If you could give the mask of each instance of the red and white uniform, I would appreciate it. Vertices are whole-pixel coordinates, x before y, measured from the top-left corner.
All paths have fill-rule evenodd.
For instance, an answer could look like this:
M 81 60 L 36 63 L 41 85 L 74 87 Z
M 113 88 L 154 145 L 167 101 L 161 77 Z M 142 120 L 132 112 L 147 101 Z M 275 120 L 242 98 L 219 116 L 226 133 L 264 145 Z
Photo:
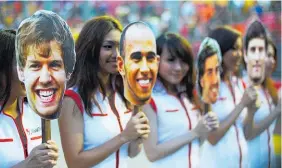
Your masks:
M 24 147 L 23 141 L 20 137 L 20 132 L 22 132 L 21 128 L 16 125 L 15 120 L 3 110 L 0 114 L 0 168 L 6 168 L 11 167 L 17 164 L 22 161 L 26 158 L 33 148 L 41 144 L 42 140 L 41 133 L 42 135 L 41 128 L 41 118 L 34 112 L 29 107 L 28 103 L 23 101 L 22 105 L 22 109 L 20 117 L 21 124 L 24 130 L 24 134 L 26 138 L 27 144 L 26 150 Z
M 243 122 L 245 118 L 247 112 L 245 108 L 241 113 L 233 125 L 229 128 L 225 134 L 216 145 L 212 145 L 206 140 L 201 147 L 201 158 L 200 167 L 205 168 L 209 167 L 210 168 L 248 168 L 248 149 L 247 142 L 244 135 L 244 127 Z M 240 101 L 243 95 L 245 89 L 245 85 L 241 79 L 232 80 L 232 84 L 233 94 L 232 94 L 231 90 L 225 82 L 221 81 L 220 86 L 219 92 L 219 96 L 217 102 L 212 105 L 212 111 L 216 113 L 220 122 L 226 119 L 226 118 Z
M 248 142 L 249 156 L 250 164 L 250 168 L 254 168 L 259 167 L 269 168 L 276 167 L 275 164 L 275 159 L 273 143 L 273 133 L 275 125 L 275 119 L 274 122 L 265 130 L 260 134 L 253 139 L 249 141 Z M 263 121 L 275 108 L 274 104 L 270 95 L 267 91 L 262 88 L 261 88 L 257 90 L 258 96 L 259 101 L 261 102 L 260 104 L 260 108 L 255 112 L 254 119 L 254 123 L 258 124 L 259 123 Z
M 100 111 L 98 107 L 93 103 L 91 114 L 92 116 L 91 118 L 85 111 L 83 106 L 82 101 L 76 89 L 70 89 L 65 92 L 65 96 L 71 97 L 76 103 L 83 114 L 84 126 L 84 140 L 83 144 L 84 150 L 89 150 L 99 146 L 103 144 L 116 136 L 121 133 L 126 126 L 127 123 L 131 117 L 132 113 L 126 107 L 122 100 L 121 96 L 116 92 L 114 93 L 115 106 L 118 112 L 118 116 L 114 113 L 110 106 L 109 101 L 106 97 L 105 100 L 100 92 L 95 93 L 96 99 L 100 106 L 102 111 Z M 99 168 L 127 168 L 128 150 L 128 143 L 123 145 L 122 145 L 118 151 L 114 153 L 109 156 L 104 160 L 94 167 Z
M 153 90 L 151 104 L 152 108 L 155 110 L 157 117 L 158 143 L 162 143 L 184 134 L 193 129 L 197 125 L 199 114 L 199 112 L 195 109 L 193 104 L 185 97 L 180 100 L 176 96 L 168 94 L 166 90 L 163 86 L 160 81 L 157 81 Z M 199 140 L 197 139 L 186 145 L 181 148 L 174 153 L 165 157 L 154 162 L 150 163 L 150 167 L 155 168 L 170 168 L 174 167 L 181 168 L 194 168 L 198 167 L 199 161 Z

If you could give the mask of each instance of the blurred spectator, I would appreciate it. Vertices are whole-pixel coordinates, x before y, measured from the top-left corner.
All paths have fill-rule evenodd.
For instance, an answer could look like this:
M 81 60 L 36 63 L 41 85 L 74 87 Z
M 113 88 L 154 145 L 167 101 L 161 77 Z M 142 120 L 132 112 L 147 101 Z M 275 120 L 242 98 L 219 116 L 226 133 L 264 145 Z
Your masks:
M 20 21 L 29 16 L 37 10 L 42 9 L 51 10 L 57 13 L 66 20 L 74 32 L 75 39 L 79 32 L 85 21 L 95 16 L 107 14 L 111 15 L 119 19 L 124 26 L 131 22 L 139 20 L 147 22 L 153 30 L 156 36 L 162 34 L 175 28 L 171 23 L 175 23 L 174 16 L 179 16 L 177 28 L 179 34 L 190 40 L 194 51 L 196 54 L 200 41 L 207 36 L 208 31 L 222 25 L 229 25 L 244 33 L 246 23 L 248 19 L 254 16 L 258 16 L 270 31 L 276 42 L 278 47 L 278 54 L 280 60 L 281 42 L 281 1 L 238 1 L 234 0 L 210 1 L 186 1 L 180 2 L 179 10 L 174 12 L 165 1 L 158 1 L 150 0 L 148 1 L 4 1 L 0 2 L 0 28 L 17 28 Z M 280 78 L 280 63 L 277 70 L 274 74 Z

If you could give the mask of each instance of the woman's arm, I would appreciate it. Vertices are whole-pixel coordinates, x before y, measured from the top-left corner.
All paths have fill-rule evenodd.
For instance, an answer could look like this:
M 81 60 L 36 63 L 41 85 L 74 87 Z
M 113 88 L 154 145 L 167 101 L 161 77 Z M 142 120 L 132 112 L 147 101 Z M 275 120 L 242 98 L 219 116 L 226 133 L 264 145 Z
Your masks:
M 62 145 L 65 157 L 68 167 L 72 167 L 76 168 L 78 167 L 83 168 L 87 168 L 98 164 L 108 157 L 110 155 L 118 150 L 123 144 L 128 141 L 120 134 L 116 136 L 102 145 L 98 147 L 85 151 L 83 149 L 83 143 L 84 139 L 83 134 L 83 117 L 76 104 L 71 98 L 65 97 L 63 101 L 61 116 L 60 116 L 59 120 L 60 136 L 61 134 Z
M 233 125 L 240 114 L 245 107 L 246 106 L 242 103 L 237 104 L 235 107 L 229 115 L 224 120 L 220 122 L 219 127 L 215 130 L 209 133 L 207 140 L 213 145 L 216 145 L 225 134 L 232 125 Z
M 144 146 L 145 152 L 148 158 L 151 162 L 153 162 L 160 159 L 165 157 L 175 152 L 182 147 L 193 141 L 193 140 L 202 136 L 208 132 L 208 128 L 203 124 L 203 120 L 200 120 L 198 124 L 195 129 L 192 130 L 187 132 L 187 133 L 160 144 L 158 143 L 157 118 L 156 114 L 153 110 L 149 104 L 144 106 L 144 110 L 150 122 L 149 121 L 151 132 L 147 140 L 144 141 Z M 210 122 L 214 122 L 213 120 Z
M 251 140 L 254 138 L 259 135 L 271 125 L 275 119 L 281 115 L 281 101 L 276 107 L 274 111 L 270 113 L 267 117 L 260 122 L 256 124 L 253 121 L 255 113 L 257 110 L 257 108 L 248 108 L 248 111 L 247 116 L 245 121 L 244 132 L 245 136 L 247 140 Z
M 257 93 L 254 87 L 250 87 L 245 90 L 245 91 L 239 104 L 238 103 L 235 107 L 225 119 L 221 122 L 220 123 L 218 129 L 215 130 L 209 133 L 208 140 L 212 145 L 216 145 L 225 134 L 228 130 L 235 122 L 238 117 L 244 108 L 256 103 L 255 102 L 257 97 Z
M 132 158 L 133 158 L 139 154 L 141 150 L 141 146 L 143 139 L 141 138 L 137 138 L 139 139 L 134 140 L 129 143 L 128 154 L 129 157 Z
M 132 141 L 145 134 L 148 134 L 150 130 L 149 129 L 147 124 L 141 124 L 147 120 L 144 113 L 140 112 L 131 118 L 122 132 L 108 141 L 101 145 L 92 149 L 85 151 L 83 149 L 83 143 L 84 139 L 83 134 L 83 117 L 76 104 L 71 98 L 65 97 L 63 101 L 62 111 L 59 120 L 60 136 L 61 134 L 62 145 L 65 157 L 68 167 L 82 168 L 86 168 L 97 165 L 105 159 L 110 155 L 115 152 L 125 143 Z

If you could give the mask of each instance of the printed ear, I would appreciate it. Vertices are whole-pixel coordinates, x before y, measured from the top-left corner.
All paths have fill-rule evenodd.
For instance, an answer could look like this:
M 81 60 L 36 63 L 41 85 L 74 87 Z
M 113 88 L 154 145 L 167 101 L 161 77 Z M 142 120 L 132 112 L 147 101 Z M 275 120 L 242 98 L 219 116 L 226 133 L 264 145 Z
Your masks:
M 160 60 L 160 56 L 158 54 L 156 57 L 158 64 L 159 65 Z
M 118 56 L 117 59 L 117 64 L 118 70 L 120 74 L 120 75 L 124 76 L 125 75 L 124 68 L 124 61 L 122 57 L 120 56 Z
M 19 67 L 19 65 L 17 65 L 17 71 L 19 80 L 24 83 L 25 79 L 24 75 L 24 71 L 23 68 Z
M 246 52 L 246 50 L 244 50 L 244 60 L 247 65 L 248 60 Z
M 203 89 L 204 85 L 204 82 L 202 77 L 201 76 L 200 83 L 200 84 Z

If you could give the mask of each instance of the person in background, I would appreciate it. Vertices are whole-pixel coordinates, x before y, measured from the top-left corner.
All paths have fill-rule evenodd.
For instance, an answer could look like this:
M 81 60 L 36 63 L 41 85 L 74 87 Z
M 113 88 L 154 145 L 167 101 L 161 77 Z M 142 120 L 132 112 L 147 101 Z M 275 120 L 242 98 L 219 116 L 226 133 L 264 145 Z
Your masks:
M 248 107 L 248 114 L 246 119 L 245 136 L 248 141 L 248 145 L 249 157 L 250 168 L 263 167 L 276 167 L 274 159 L 274 152 L 272 140 L 273 132 L 276 119 L 281 116 L 281 103 L 279 100 L 277 103 L 277 98 L 272 99 L 270 95 L 269 91 L 265 84 L 270 76 L 265 77 L 267 69 L 265 68 L 269 65 L 267 56 L 268 46 L 268 42 L 265 29 L 263 25 L 260 21 L 256 20 L 249 25 L 245 35 L 244 46 L 244 59 L 246 63 L 247 67 L 248 77 L 247 84 L 255 87 L 260 105 L 254 105 Z M 277 104 L 275 108 L 275 100 Z
M 193 55 L 191 47 L 187 40 L 175 33 L 167 33 L 157 38 L 157 54 L 160 55 L 160 60 L 158 80 L 154 88 L 150 104 L 144 106 L 144 110 L 149 119 L 151 132 L 148 138 L 144 143 L 144 147 L 147 157 L 151 162 L 150 167 L 162 168 L 169 167 L 198 167 L 200 161 L 199 156 L 200 144 L 199 139 L 207 136 L 208 132 L 218 127 L 217 116 L 210 112 L 204 116 L 201 115 L 197 98 L 194 91 L 195 81 L 195 74 L 193 63 Z
M 266 69 L 271 69 L 271 71 L 266 71 L 266 79 L 264 83 L 264 84 L 275 104 L 277 104 L 279 100 L 280 96 L 279 94 L 281 91 L 279 84 L 275 84 L 275 82 L 271 77 L 272 74 L 275 70 L 277 66 L 277 50 L 276 46 L 274 42 L 271 38 L 268 38 L 268 45 L 266 63 Z M 280 167 L 281 165 L 281 118 L 278 117 L 274 130 L 273 138 L 274 152 L 276 156 L 277 167 Z M 281 81 L 276 82 L 281 84 Z
M 244 85 L 241 79 L 236 77 L 234 81 L 233 76 L 240 66 L 242 58 L 242 38 L 240 33 L 230 27 L 225 26 L 219 27 L 213 30 L 209 33 L 209 37 L 216 40 L 218 42 L 222 56 L 222 63 L 221 80 L 219 83 L 219 96 L 215 104 L 212 105 L 212 109 L 218 116 L 220 123 L 219 128 L 211 132 L 202 146 L 201 155 L 201 160 L 206 160 L 202 162 L 200 167 L 209 167 L 213 168 L 220 167 L 229 167 L 244 168 L 248 167 L 248 163 L 247 142 L 244 135 L 244 121 L 246 112 L 244 108 L 254 103 L 256 99 L 255 94 L 255 90 L 252 88 L 245 89 Z
M 59 125 L 63 150 L 68 167 L 81 168 L 98 167 L 105 168 L 126 168 L 128 156 L 133 157 L 138 154 L 142 140 L 149 132 L 148 120 L 144 113 L 140 112 L 133 116 L 130 104 L 128 104 L 123 96 L 121 77 L 117 75 L 117 59 L 122 28 L 120 22 L 114 18 L 109 16 L 101 16 L 90 19 L 83 27 L 76 42 L 76 48 L 77 60 L 74 71 L 68 85 L 69 89 L 66 92 L 62 107 L 62 114 L 59 120 Z
M 43 167 L 52 167 L 57 164 L 58 154 L 58 148 L 54 141 L 51 140 L 41 145 L 42 138 L 41 137 L 41 118 L 36 113 L 31 110 L 25 97 L 25 92 L 24 85 L 19 81 L 17 71 L 17 65 L 15 55 L 15 42 L 16 30 L 9 30 L 0 30 L 0 158 L 1 156 L 0 163 L 1 167 L 6 168 L 11 168 L 9 167 L 18 168 Z

